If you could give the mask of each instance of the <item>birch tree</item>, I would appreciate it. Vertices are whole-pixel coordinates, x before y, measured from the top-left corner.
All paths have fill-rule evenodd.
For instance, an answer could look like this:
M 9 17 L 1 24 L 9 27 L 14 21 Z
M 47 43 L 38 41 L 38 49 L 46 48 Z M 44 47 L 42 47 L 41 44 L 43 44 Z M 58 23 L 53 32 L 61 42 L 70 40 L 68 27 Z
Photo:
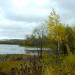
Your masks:
M 56 15 L 56 12 L 53 10 L 50 14 L 48 21 L 48 37 L 56 41 L 57 43 L 57 49 L 59 54 L 60 48 L 60 43 L 64 43 L 67 49 L 68 54 L 71 54 L 70 48 L 68 44 L 68 38 L 66 32 L 65 25 L 64 24 L 60 22 L 60 17 L 57 13 Z

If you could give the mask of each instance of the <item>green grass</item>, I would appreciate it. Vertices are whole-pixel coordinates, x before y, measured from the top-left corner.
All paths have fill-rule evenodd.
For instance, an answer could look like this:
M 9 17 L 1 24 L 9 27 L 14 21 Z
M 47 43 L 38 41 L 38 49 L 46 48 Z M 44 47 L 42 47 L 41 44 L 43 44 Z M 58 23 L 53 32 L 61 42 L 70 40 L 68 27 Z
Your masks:
M 68 55 L 60 55 L 60 58 L 59 56 L 57 60 L 56 55 L 49 55 L 45 53 L 43 56 L 42 62 L 41 63 L 46 65 L 45 70 L 43 75 L 66 75 L 64 74 L 68 75 L 69 72 L 70 74 L 71 75 L 75 75 L 75 55 L 74 54 Z M 17 68 L 19 70 L 21 67 L 22 64 L 24 67 L 25 64 L 30 65 L 30 63 L 26 61 L 16 60 L 11 60 L 14 58 L 18 58 L 23 57 L 21 58 L 25 57 L 24 58 L 28 57 L 32 57 L 29 55 L 0 55 L 0 58 L 6 59 L 10 59 L 6 61 L 1 61 L 0 64 L 0 72 L 1 70 L 6 73 L 9 72 L 10 72 L 11 68 Z M 62 61 L 60 63 L 56 64 L 56 61 L 60 61 L 58 60 Z
M 4 72 L 8 72 L 12 69 L 10 68 L 16 68 L 20 69 L 22 63 L 24 66 L 25 62 L 17 61 L 9 61 L 7 62 L 1 62 L 0 65 L 0 69 Z
M 15 68 L 20 69 L 21 65 L 29 64 L 28 63 L 28 62 L 24 60 L 23 59 L 23 58 L 27 58 L 32 56 L 30 55 L 28 55 L 24 54 L 26 55 L 22 54 L 10 54 L 6 55 L 0 55 L 0 59 L 2 59 L 0 62 L 0 71 L 7 72 L 8 72 L 12 69 L 10 68 Z M 17 58 L 20 58 L 21 59 L 22 57 L 22 60 L 17 60 Z

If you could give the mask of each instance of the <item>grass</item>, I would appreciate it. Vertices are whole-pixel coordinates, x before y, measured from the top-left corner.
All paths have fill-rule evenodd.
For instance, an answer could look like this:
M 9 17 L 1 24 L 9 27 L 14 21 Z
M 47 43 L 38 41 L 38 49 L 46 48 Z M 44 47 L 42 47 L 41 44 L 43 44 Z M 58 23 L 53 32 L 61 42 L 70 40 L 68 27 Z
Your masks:
M 60 56 L 57 60 L 56 55 L 49 55 L 45 53 L 43 56 L 43 60 L 42 58 L 41 63 L 45 65 L 45 66 L 44 70 L 43 75 L 75 75 L 75 55 L 74 54 L 68 55 L 60 55 Z M 6 61 L 1 61 L 0 64 L 0 71 L 2 71 L 6 73 L 6 72 L 10 72 L 11 68 L 17 68 L 19 70 L 21 67 L 22 64 L 24 66 L 26 64 L 30 65 L 30 62 L 24 61 L 22 60 L 24 59 L 20 60 L 13 60 L 14 57 L 16 59 L 21 57 L 22 58 L 32 57 L 29 55 L 6 55 L 2 56 L 4 55 L 0 56 L 0 58 L 4 58 L 2 59 L 6 58 L 4 59 L 10 59 Z M 57 63 L 56 62 L 56 61 L 61 61 Z
M 1 62 L 0 65 L 0 69 L 4 72 L 8 72 L 12 69 L 10 68 L 16 68 L 20 69 L 22 63 L 24 66 L 25 62 L 17 61 L 9 61 L 7 62 Z
M 64 56 L 59 57 L 62 58 L 61 62 L 56 64 L 54 63 L 50 64 L 52 65 L 47 65 L 47 68 L 46 66 L 45 71 L 43 75 L 75 75 L 75 54 L 70 54 L 72 55 Z M 54 58 L 54 60 L 55 60 L 55 59 Z

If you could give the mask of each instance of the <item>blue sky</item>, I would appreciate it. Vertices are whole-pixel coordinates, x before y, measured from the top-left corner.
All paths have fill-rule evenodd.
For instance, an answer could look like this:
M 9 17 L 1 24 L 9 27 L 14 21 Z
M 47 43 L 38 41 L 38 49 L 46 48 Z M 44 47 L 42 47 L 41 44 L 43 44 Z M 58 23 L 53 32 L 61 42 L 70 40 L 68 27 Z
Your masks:
M 52 8 L 54 8 L 56 11 L 61 17 L 60 17 L 62 22 L 64 22 L 68 24 L 74 23 L 75 21 L 75 14 L 74 16 L 75 10 L 75 1 L 73 0 L 0 0 L 0 39 L 5 39 L 9 38 L 12 39 L 19 38 L 17 39 L 22 38 L 23 38 L 26 36 L 24 35 L 31 34 L 34 28 L 38 26 L 43 22 L 48 19 L 48 15 L 49 15 Z

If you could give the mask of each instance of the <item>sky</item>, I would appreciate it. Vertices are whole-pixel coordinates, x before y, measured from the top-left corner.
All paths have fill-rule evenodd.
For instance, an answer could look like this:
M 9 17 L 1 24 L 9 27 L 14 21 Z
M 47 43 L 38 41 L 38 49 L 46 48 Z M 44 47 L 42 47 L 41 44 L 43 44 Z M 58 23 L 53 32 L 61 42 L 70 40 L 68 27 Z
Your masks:
M 42 23 L 47 20 L 52 8 L 55 9 L 55 10 L 60 16 L 61 21 L 67 24 L 75 23 L 75 7 L 74 9 L 75 5 L 75 0 L 0 0 L 0 39 L 21 39 L 25 38 L 25 35 L 30 34 L 31 34 L 35 27 L 39 26 Z

